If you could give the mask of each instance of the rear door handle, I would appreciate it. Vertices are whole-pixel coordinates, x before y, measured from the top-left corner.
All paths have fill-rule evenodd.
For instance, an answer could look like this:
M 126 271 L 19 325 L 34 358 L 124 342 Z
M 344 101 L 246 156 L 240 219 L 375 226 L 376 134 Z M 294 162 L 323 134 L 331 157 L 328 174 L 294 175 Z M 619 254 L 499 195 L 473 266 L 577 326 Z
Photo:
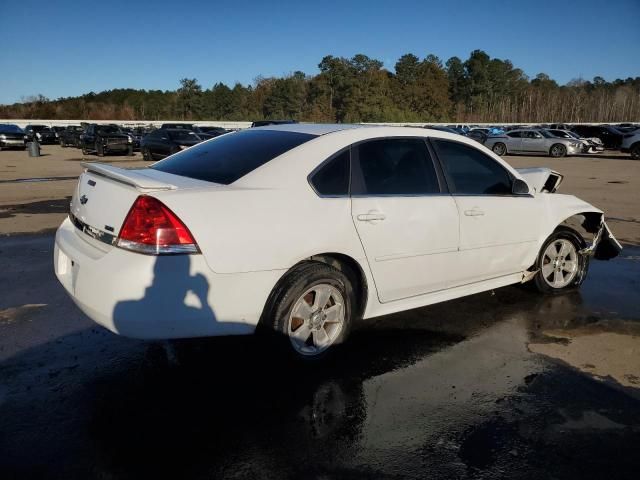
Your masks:
M 364 221 L 368 222 L 379 221 L 385 220 L 386 216 L 384 214 L 380 213 L 369 213 L 365 214 L 361 214 L 357 215 L 357 219 L 360 221 Z
M 465 216 L 483 216 L 484 214 L 485 213 L 481 210 L 477 209 L 472 209 L 470 210 L 465 210 L 464 212 Z

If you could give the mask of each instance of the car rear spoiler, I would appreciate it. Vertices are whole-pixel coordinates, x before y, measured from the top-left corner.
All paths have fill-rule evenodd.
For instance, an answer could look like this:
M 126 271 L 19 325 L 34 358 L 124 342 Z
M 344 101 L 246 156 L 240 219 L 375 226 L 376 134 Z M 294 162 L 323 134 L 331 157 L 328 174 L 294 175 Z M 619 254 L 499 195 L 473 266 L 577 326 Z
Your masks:
M 85 162 L 80 163 L 87 171 L 134 187 L 142 191 L 153 190 L 173 190 L 178 188 L 176 186 L 150 177 L 146 175 L 140 170 L 129 170 L 102 163 Z

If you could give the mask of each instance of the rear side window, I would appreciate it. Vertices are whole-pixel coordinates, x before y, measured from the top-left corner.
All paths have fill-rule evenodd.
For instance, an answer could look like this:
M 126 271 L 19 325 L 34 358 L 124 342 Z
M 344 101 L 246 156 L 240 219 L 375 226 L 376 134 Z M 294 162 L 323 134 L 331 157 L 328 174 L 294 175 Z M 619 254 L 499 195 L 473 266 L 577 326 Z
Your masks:
M 514 132 L 510 132 L 507 134 L 509 137 L 516 138 L 521 138 L 522 136 L 522 132 L 520 131 L 512 131 Z
M 273 159 L 286 152 L 314 138 L 314 135 L 292 132 L 272 130 L 247 130 L 224 135 L 185 150 L 157 163 L 150 168 L 165 172 L 182 176 L 226 185 L 230 184 Z
M 511 177 L 507 170 L 494 160 L 475 148 L 464 144 L 438 139 L 432 139 L 439 158 L 447 175 L 451 190 L 455 193 L 477 195 L 481 194 L 494 195 L 512 194 Z
M 325 196 L 346 196 L 349 192 L 350 166 L 350 149 L 348 149 L 323 164 L 312 176 L 310 182 L 318 194 Z
M 409 138 L 393 138 L 370 141 L 360 144 L 355 147 L 354 179 L 352 185 L 352 195 L 414 195 L 439 193 L 440 191 L 435 169 L 424 140 Z

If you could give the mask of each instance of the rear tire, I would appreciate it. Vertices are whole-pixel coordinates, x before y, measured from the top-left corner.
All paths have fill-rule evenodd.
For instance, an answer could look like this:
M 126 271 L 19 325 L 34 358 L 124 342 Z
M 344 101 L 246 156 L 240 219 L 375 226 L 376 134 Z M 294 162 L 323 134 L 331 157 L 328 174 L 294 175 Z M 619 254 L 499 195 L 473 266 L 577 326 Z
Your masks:
M 332 353 L 346 340 L 351 329 L 355 298 L 351 282 L 344 273 L 326 264 L 318 262 L 305 262 L 296 267 L 281 280 L 272 293 L 261 319 L 261 330 L 273 337 L 275 343 L 299 360 L 312 361 L 324 358 Z
M 83 145 L 81 145 L 82 154 L 84 155 L 88 155 L 89 153 L 85 146 Z
M 129 145 L 131 146 L 128 146 L 127 152 L 127 156 L 132 156 L 134 155 L 133 150 L 133 146 Z
M 636 159 L 636 160 L 640 159 L 640 143 L 633 144 L 630 150 L 631 158 Z
M 550 156 L 556 158 L 561 158 L 566 156 L 567 152 L 565 145 L 559 144 L 554 144 L 550 149 Z
M 537 258 L 535 267 L 538 271 L 534 278 L 533 283 L 540 292 L 546 294 L 558 294 L 573 290 L 579 287 L 587 276 L 589 262 L 589 257 L 579 254 L 580 250 L 586 247 L 586 243 L 580 234 L 571 228 L 562 226 L 557 228 L 544 243 Z
M 148 148 L 146 146 L 142 151 L 143 160 L 146 161 L 152 161 L 152 156 Z
M 501 142 L 497 142 L 497 143 L 493 145 L 492 150 L 495 153 L 500 156 L 504 156 L 507 152 L 507 148 L 505 144 Z

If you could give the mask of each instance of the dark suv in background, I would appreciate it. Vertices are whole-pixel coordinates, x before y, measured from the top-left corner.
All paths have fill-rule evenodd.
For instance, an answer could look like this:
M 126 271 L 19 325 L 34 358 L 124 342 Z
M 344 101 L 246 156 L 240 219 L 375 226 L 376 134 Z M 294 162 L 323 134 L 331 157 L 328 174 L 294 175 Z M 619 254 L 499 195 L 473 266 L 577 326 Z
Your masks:
M 4 148 L 18 148 L 25 149 L 27 137 L 24 131 L 16 125 L 12 124 L 0 124 L 0 151 Z
M 572 128 L 572 131 L 584 138 L 597 137 L 603 142 L 604 148 L 618 150 L 621 146 L 623 135 L 624 134 L 615 128 L 608 125 L 577 125 Z
M 143 137 L 141 141 L 141 148 L 143 159 L 149 161 L 166 157 L 203 141 L 201 137 L 191 130 L 183 128 L 161 128 L 150 133 Z
M 56 133 L 49 127 L 45 125 L 27 125 L 25 128 L 25 132 L 27 136 L 29 141 L 33 141 L 35 138 L 41 144 L 53 144 L 57 143 Z
M 83 127 L 79 125 L 69 125 L 62 131 L 58 133 L 59 143 L 61 147 L 73 146 L 79 148 L 80 146 L 80 137 L 84 131 Z
M 97 124 L 88 124 L 85 129 L 84 133 L 80 136 L 80 144 L 83 154 L 94 152 L 99 156 L 103 156 L 110 153 L 117 153 L 129 155 L 133 155 L 133 140 L 131 136 L 123 132 L 119 126 L 114 124 L 101 125 Z

